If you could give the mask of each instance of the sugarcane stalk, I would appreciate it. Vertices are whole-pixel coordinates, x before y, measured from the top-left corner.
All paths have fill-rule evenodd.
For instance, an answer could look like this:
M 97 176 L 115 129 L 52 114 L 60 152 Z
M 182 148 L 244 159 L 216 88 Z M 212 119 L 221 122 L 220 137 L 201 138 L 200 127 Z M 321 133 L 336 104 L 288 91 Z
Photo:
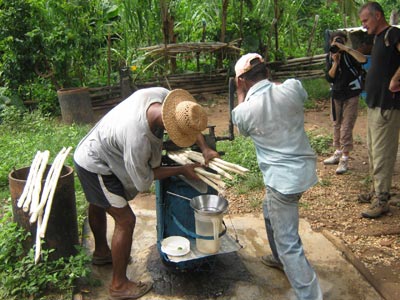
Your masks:
M 209 168 L 224 176 L 229 179 L 232 180 L 235 178 L 230 174 L 212 162 L 209 163 Z
M 212 181 L 206 177 L 200 174 L 198 174 L 199 178 L 208 185 L 215 189 L 215 190 L 219 192 L 217 193 L 221 193 L 224 191 L 222 190 L 221 190 L 219 186 Z
M 38 205 L 35 210 L 31 213 L 30 222 L 31 224 L 35 222 L 36 222 L 39 213 L 42 212 L 46 204 L 47 200 L 48 199 L 51 187 L 51 178 L 52 178 L 57 164 L 56 163 L 60 158 L 62 156 L 66 149 L 64 146 L 63 148 L 57 155 L 54 160 L 52 165 L 51 166 L 47 175 L 40 200 L 39 204 Z
M 205 163 L 204 157 L 199 153 L 195 151 L 189 150 L 185 150 L 184 153 L 191 159 L 204 165 Z
M 226 177 L 231 180 L 232 180 L 235 178 L 230 174 L 225 171 L 225 170 L 215 163 L 215 158 L 211 160 L 208 165 L 209 168 Z M 200 163 L 204 164 L 205 161 L 204 160 L 203 156 L 199 153 L 195 151 L 190 150 L 186 150 L 185 152 L 188 156 L 191 159 Z M 238 173 L 240 172 L 232 171 L 231 169 L 226 169 L 228 170 L 241 175 L 245 175 L 242 172 Z M 246 168 L 241 167 L 244 169 Z
M 223 181 L 219 179 L 216 179 L 208 177 L 208 178 L 218 185 L 219 186 L 225 189 L 226 187 L 226 183 Z
M 214 160 L 213 161 L 217 162 L 232 168 L 235 169 L 236 169 L 242 172 L 247 172 L 250 170 L 248 169 L 236 164 L 228 162 L 217 157 L 212 159 Z
M 228 162 L 220 158 L 216 157 L 211 160 L 212 161 L 225 165 L 234 169 L 236 169 L 242 172 L 247 172 L 250 170 L 246 168 L 234 163 Z M 191 158 L 198 157 L 202 157 L 203 159 L 202 163 L 204 164 L 204 159 L 200 153 L 195 151 L 189 150 L 185 150 L 184 152 Z
M 30 207 L 30 213 L 31 213 L 36 210 L 37 207 L 39 203 L 40 193 L 42 189 L 42 181 L 43 175 L 45 171 L 49 157 L 49 152 L 50 151 L 46 150 L 40 155 L 42 155 L 42 159 L 36 175 L 32 197 L 32 201 Z
M 17 207 L 20 208 L 23 206 L 25 201 L 32 182 L 32 177 L 34 177 L 34 173 L 35 173 L 34 169 L 35 169 L 39 159 L 40 155 L 40 151 L 38 151 L 35 156 L 31 164 L 28 176 L 22 193 L 17 203 Z
M 215 161 L 214 160 L 210 162 L 210 163 L 215 165 L 227 171 L 233 172 L 240 175 L 245 175 L 245 172 L 239 170 L 235 168 L 233 168 L 225 164 L 219 163 L 221 162 Z
M 196 162 L 203 164 L 205 164 L 205 161 L 203 156 L 199 153 L 195 151 L 189 150 L 185 150 L 183 151 L 187 156 L 188 158 Z M 216 165 L 211 162 L 210 162 L 208 166 L 208 168 L 209 168 L 215 171 L 219 174 L 231 180 L 235 179 L 234 178 L 234 177 Z
M 52 204 L 56 188 L 60 174 L 65 160 L 70 151 L 71 151 L 72 147 L 68 147 L 57 162 L 56 168 L 53 175 L 51 179 L 52 180 L 50 193 L 46 204 L 43 219 L 43 223 L 40 229 L 40 237 L 44 239 L 47 228 L 48 221 L 50 214 Z
M 41 249 L 41 242 L 40 233 L 40 229 L 42 225 L 42 217 L 39 217 L 37 222 L 36 229 L 35 249 L 35 254 L 34 261 L 36 265 L 38 263 L 40 259 Z
M 193 164 L 193 163 L 190 159 L 183 155 L 176 153 L 169 153 L 168 156 L 172 159 L 176 161 L 178 163 L 183 165 L 188 164 Z M 207 171 L 202 168 L 198 167 L 195 167 L 194 170 L 197 174 L 201 174 L 208 177 L 220 180 L 221 178 L 221 176 L 217 174 L 212 173 Z
M 28 212 L 32 201 L 32 196 L 34 189 L 36 181 L 36 176 L 37 178 L 39 168 L 42 160 L 42 154 L 39 150 L 38 152 L 38 160 L 34 167 L 32 176 L 31 181 L 29 184 L 28 191 L 26 197 L 26 198 L 22 207 L 24 212 Z

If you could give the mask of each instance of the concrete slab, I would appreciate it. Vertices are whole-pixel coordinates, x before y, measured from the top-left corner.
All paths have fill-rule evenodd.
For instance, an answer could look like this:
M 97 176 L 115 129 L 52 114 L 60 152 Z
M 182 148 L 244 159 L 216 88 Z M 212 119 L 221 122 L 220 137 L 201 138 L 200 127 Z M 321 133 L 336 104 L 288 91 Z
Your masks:
M 263 221 L 262 215 L 226 216 L 224 220 L 228 229 L 228 234 L 237 239 L 243 248 L 236 252 L 213 256 L 203 267 L 191 272 L 183 272 L 169 268 L 161 260 L 157 249 L 155 199 L 154 195 L 142 194 L 130 203 L 137 217 L 137 222 L 132 247 L 133 262 L 128 268 L 128 277 L 136 281 L 150 281 L 154 283 L 152 291 L 139 299 L 150 300 L 172 299 L 176 300 L 185 299 L 197 300 L 218 299 L 243 300 L 266 299 L 295 299 L 294 294 L 283 272 L 267 267 L 260 263 L 259 257 L 270 252 Z M 383 299 L 352 265 L 346 261 L 339 251 L 320 233 L 313 232 L 306 220 L 300 220 L 300 233 L 307 257 L 317 272 L 326 300 L 378 300 Z M 111 279 L 112 271 L 112 265 L 99 267 L 93 266 L 94 276 L 102 283 L 99 287 L 91 288 L 90 292 L 83 294 L 81 298 L 88 300 L 103 300 L 108 299 L 108 285 Z M 84 243 L 90 253 L 93 249 L 93 238 L 91 233 L 88 229 Z M 108 237 L 110 241 L 113 229 L 113 220 L 108 218 Z

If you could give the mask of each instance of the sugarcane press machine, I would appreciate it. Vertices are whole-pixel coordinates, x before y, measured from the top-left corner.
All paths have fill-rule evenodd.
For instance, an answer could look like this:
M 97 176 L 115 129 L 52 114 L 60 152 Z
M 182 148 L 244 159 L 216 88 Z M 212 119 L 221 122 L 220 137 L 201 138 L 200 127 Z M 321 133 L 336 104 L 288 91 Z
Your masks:
M 168 267 L 181 271 L 211 269 L 216 256 L 237 251 L 241 247 L 237 239 L 232 237 L 224 224 L 224 228 L 219 235 L 220 239 L 220 247 L 218 252 L 212 254 L 202 253 L 196 249 L 195 213 L 189 202 L 178 196 L 179 195 L 183 196 L 189 199 L 202 195 L 217 195 L 218 191 L 200 182 L 191 182 L 187 180 L 182 176 L 178 176 L 156 181 L 156 203 L 157 225 L 157 248 L 163 263 Z M 218 141 L 234 139 L 234 133 L 231 115 L 234 105 L 234 101 L 235 83 L 233 78 L 229 79 L 229 110 L 230 116 L 229 121 L 228 136 L 217 137 L 215 133 L 215 126 L 208 126 L 209 133 L 205 135 L 206 143 L 216 151 L 217 149 L 216 145 Z M 162 242 L 169 237 L 174 237 L 179 236 L 187 238 L 190 242 L 190 252 L 182 256 L 173 256 L 164 252 L 162 246 Z M 181 150 L 168 139 L 164 144 L 163 150 L 167 152 Z M 162 165 L 173 165 L 176 163 L 167 157 L 167 155 L 163 155 Z M 192 150 L 198 151 L 197 146 L 192 146 Z M 203 237 L 210 239 L 211 237 Z

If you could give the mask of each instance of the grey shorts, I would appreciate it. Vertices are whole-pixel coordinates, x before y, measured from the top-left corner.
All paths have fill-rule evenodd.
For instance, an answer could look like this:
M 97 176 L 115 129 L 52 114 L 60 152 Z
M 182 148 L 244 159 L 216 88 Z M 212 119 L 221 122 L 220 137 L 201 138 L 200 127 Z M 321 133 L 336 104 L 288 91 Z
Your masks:
M 90 172 L 85 169 L 81 167 L 74 161 L 75 169 L 82 186 L 85 195 L 88 202 L 95 205 L 105 208 L 114 207 L 121 208 L 126 206 L 128 202 L 127 201 L 122 183 L 114 174 L 108 175 L 103 175 Z

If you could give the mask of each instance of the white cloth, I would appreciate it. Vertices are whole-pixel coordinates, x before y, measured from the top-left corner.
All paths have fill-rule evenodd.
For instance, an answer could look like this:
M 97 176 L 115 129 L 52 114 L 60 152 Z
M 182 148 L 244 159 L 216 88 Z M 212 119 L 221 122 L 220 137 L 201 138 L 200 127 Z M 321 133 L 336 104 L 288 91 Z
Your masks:
M 74 155 L 74 160 L 83 168 L 91 172 L 104 175 L 108 175 L 113 174 L 117 176 L 124 186 L 128 199 L 132 199 L 137 193 L 148 190 L 154 179 L 154 175 L 152 169 L 160 166 L 161 160 L 163 139 L 154 135 L 150 129 L 146 115 L 148 107 L 153 103 L 157 102 L 162 103 L 169 92 L 166 88 L 149 88 L 137 91 L 110 111 L 104 116 L 78 145 Z
M 244 101 L 235 108 L 232 113 L 233 122 L 238 128 L 241 134 L 251 137 L 255 145 L 258 163 L 263 176 L 265 185 L 269 186 L 283 194 L 291 194 L 303 192 L 317 182 L 316 169 L 316 156 L 310 145 L 309 141 L 304 129 L 304 110 L 303 105 L 307 97 L 307 93 L 299 80 L 289 79 L 281 84 L 275 84 L 267 80 L 262 80 L 250 88 Z

